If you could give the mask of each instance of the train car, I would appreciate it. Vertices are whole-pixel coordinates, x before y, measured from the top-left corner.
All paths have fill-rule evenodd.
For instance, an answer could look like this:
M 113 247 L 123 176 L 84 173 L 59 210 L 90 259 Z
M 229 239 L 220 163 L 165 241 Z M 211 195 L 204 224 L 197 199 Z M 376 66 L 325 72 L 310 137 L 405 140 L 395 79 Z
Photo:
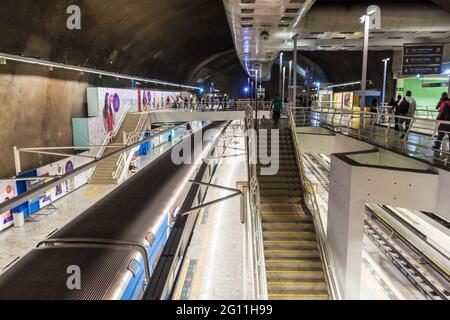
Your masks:
M 166 152 L 112 192 L 43 242 L 4 273 L 0 278 L 0 299 L 35 300 L 138 300 L 143 298 L 174 226 L 182 218 L 179 214 L 190 195 L 201 201 L 207 190 L 189 183 L 190 178 L 209 181 L 213 173 L 210 168 L 206 170 L 204 161 L 205 153 L 196 152 L 191 138 L 191 148 L 193 156 L 192 164 L 175 165 L 171 158 L 171 149 Z M 211 129 L 223 131 L 227 124 L 223 122 L 216 122 L 208 125 L 202 129 L 202 134 Z M 214 150 L 220 140 L 216 137 L 203 142 L 203 150 Z

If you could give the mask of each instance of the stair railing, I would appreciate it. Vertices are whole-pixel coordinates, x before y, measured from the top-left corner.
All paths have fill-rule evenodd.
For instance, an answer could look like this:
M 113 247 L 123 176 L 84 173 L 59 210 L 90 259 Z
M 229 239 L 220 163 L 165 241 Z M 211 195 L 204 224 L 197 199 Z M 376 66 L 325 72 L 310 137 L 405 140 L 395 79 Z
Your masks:
M 125 105 L 125 108 L 120 117 L 115 128 L 112 133 L 112 138 L 114 138 L 116 137 L 126 118 L 128 114 L 129 110 L 131 106 L 130 102 Z
M 95 157 L 97 159 L 95 160 L 101 159 L 106 149 L 109 145 L 111 142 L 113 138 L 113 133 L 111 132 L 109 132 L 106 136 L 104 140 Z M 95 171 L 96 167 L 94 167 L 88 171 L 88 181 L 90 181 Z
M 249 195 L 248 200 L 250 209 L 248 213 L 248 219 L 245 219 L 246 236 L 249 241 L 246 245 L 251 247 L 246 251 L 250 253 L 251 261 L 251 265 L 253 276 L 253 295 L 255 300 L 268 300 L 267 277 L 266 272 L 264 246 L 262 228 L 260 189 L 257 177 L 257 161 L 251 161 L 252 158 L 257 160 L 257 137 L 251 135 L 252 132 L 256 134 L 254 130 L 255 126 L 255 121 L 253 117 L 253 110 L 250 105 L 246 107 L 246 118 L 245 125 L 247 134 L 246 143 L 248 171 L 248 175 Z
M 326 233 L 320 215 L 320 209 L 316 197 L 315 186 L 306 176 L 304 168 L 303 157 L 300 150 L 300 146 L 296 132 L 295 116 L 292 108 L 288 109 L 291 133 L 294 145 L 300 180 L 303 187 L 304 200 L 307 207 L 311 211 L 316 231 L 316 239 L 319 246 L 319 250 L 325 271 L 326 280 L 332 300 L 340 300 L 341 297 L 336 277 L 333 270 L 331 260 L 331 253 L 327 244 Z
M 123 180 L 126 172 L 128 172 L 128 167 L 134 154 L 134 150 L 130 150 L 125 152 L 121 153 L 115 166 L 115 170 L 112 172 L 112 176 L 119 184 Z M 145 112 L 146 113 L 140 113 L 140 117 L 137 125 L 134 131 L 130 134 L 124 134 L 124 144 L 127 146 L 135 143 L 143 139 L 145 135 L 144 129 L 147 122 L 148 116 L 149 118 L 149 113 Z

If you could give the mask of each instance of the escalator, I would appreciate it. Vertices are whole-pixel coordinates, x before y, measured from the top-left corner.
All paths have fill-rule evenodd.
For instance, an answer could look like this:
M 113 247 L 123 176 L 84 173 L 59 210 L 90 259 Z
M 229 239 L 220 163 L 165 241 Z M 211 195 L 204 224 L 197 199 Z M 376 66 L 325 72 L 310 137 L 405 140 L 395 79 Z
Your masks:
M 263 165 L 259 165 L 258 174 L 258 179 L 260 191 L 262 224 L 268 295 L 269 300 L 326 300 L 330 299 L 322 261 L 318 246 L 313 218 L 305 207 L 303 199 L 302 185 L 300 179 L 295 153 L 294 143 L 289 129 L 282 129 L 280 133 L 280 146 L 279 172 L 273 176 L 262 176 L 260 170 Z M 270 151 L 271 140 L 267 143 Z M 271 135 L 269 130 L 269 139 L 271 139 Z

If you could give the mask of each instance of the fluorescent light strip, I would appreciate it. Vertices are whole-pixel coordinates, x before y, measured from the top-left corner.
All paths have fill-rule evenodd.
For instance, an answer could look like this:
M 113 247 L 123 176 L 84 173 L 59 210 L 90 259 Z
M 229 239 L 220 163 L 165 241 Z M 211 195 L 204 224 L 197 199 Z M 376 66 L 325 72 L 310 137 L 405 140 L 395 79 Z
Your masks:
M 361 81 L 358 81 L 354 82 L 345 83 L 341 84 L 333 85 L 327 87 L 328 89 L 341 87 L 353 85 L 361 84 Z
M 152 79 L 145 78 L 127 75 L 111 72 L 75 66 L 61 63 L 57 63 L 35 58 L 19 56 L 0 52 L 0 58 L 4 58 L 6 60 L 38 65 L 55 68 L 57 68 L 80 72 L 105 76 L 121 79 L 132 80 L 168 86 L 188 89 L 195 90 L 200 90 L 200 87 L 197 87 L 174 83 Z

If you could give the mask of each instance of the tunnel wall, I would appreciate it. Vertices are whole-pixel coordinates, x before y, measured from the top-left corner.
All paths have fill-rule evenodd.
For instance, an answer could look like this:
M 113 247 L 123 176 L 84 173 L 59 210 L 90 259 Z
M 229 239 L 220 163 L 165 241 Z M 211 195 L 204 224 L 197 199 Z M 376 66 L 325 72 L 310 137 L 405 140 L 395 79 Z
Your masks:
M 67 146 L 72 146 L 72 117 L 86 117 L 86 89 L 89 84 L 88 80 L 57 77 L 48 77 L 41 68 L 34 68 L 35 73 L 29 74 L 21 74 L 20 69 L 17 74 L 0 73 L 0 99 L 1 103 L 0 132 L 0 179 L 15 175 L 13 152 L 13 146 L 22 147 Z M 22 169 L 27 170 L 44 165 L 56 158 L 31 154 L 23 154 L 22 159 Z

